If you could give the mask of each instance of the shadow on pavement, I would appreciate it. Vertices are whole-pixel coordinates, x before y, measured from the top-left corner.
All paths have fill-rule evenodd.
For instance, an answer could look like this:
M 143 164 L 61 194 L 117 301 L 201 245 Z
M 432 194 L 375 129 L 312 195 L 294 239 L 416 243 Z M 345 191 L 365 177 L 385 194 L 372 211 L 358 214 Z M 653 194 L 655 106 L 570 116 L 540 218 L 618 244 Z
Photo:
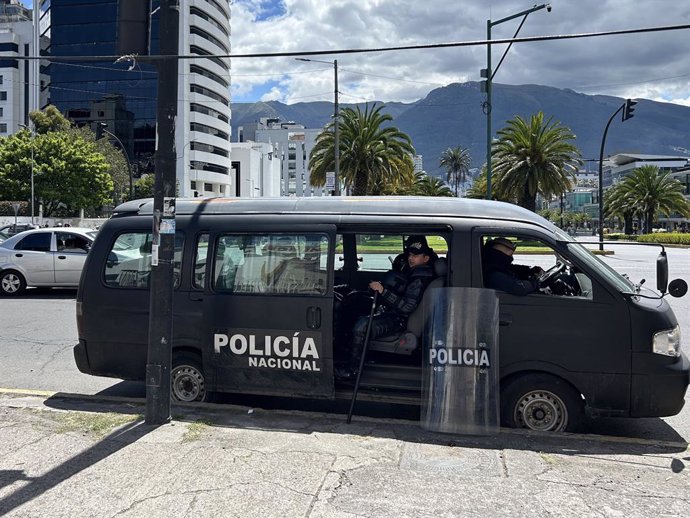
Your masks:
M 55 467 L 40 477 L 26 477 L 23 472 L 14 470 L 6 470 L 0 471 L 0 487 L 11 484 L 19 480 L 23 480 L 27 483 L 5 497 L 0 499 L 0 515 L 4 515 L 48 491 L 78 473 L 96 464 L 102 460 L 122 449 L 134 443 L 158 427 L 145 425 L 143 421 L 139 420 L 119 428 L 89 448 Z
M 224 404 L 174 404 L 171 411 L 174 420 L 186 422 L 202 421 L 207 425 L 226 428 L 246 429 L 310 434 L 315 433 L 332 433 L 397 439 L 402 441 L 445 446 L 502 450 L 507 449 L 535 451 L 568 455 L 591 454 L 613 454 L 630 455 L 684 452 L 689 445 L 674 430 L 660 420 L 670 431 L 661 438 L 645 439 L 586 434 L 568 434 L 529 432 L 524 430 L 501 429 L 499 434 L 491 436 L 468 436 L 430 432 L 421 428 L 414 407 L 407 407 L 408 414 L 401 417 L 399 405 L 362 404 L 350 425 L 345 423 L 348 403 L 331 401 L 311 402 L 309 408 L 272 409 L 266 410 L 266 406 L 254 406 L 256 399 L 243 396 L 241 406 L 224 399 Z M 108 395 L 99 400 L 97 395 L 89 399 L 84 399 L 74 395 L 58 393 L 44 402 L 48 406 L 63 410 L 98 412 L 144 413 L 145 399 L 127 401 L 108 401 Z M 395 413 L 391 414 L 391 406 L 397 406 Z M 247 399 L 255 399 L 250 404 Z
M 4 300 L 10 301 L 11 300 L 47 300 L 76 299 L 77 292 L 77 288 L 43 288 L 39 287 L 37 288 L 27 288 L 25 292 L 19 295 L 4 298 Z

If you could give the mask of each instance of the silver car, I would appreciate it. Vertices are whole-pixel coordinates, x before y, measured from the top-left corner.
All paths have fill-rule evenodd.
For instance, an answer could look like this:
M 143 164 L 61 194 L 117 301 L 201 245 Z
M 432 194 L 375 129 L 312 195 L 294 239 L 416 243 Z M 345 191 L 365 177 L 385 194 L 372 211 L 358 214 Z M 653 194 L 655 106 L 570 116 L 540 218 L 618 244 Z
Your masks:
M 21 294 L 28 286 L 43 287 L 74 287 L 78 286 L 85 259 L 97 232 L 87 228 L 65 227 L 56 228 L 40 228 L 19 233 L 0 243 L 0 294 L 8 296 Z

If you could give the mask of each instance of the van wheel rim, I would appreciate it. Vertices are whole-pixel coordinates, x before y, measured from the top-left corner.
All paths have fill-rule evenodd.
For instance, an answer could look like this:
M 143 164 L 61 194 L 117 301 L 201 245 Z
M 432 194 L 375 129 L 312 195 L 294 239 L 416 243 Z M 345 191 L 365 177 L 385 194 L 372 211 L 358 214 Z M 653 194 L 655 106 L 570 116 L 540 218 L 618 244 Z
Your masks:
M 21 284 L 19 277 L 14 274 L 7 274 L 2 277 L 2 290 L 6 293 L 15 293 L 18 291 Z
M 517 403 L 514 414 L 514 421 L 521 427 L 541 431 L 552 431 L 559 432 L 564 430 L 568 423 L 568 415 L 567 408 L 562 399 L 552 392 L 539 390 L 540 391 L 532 391 L 524 395 Z
M 174 400 L 186 402 L 202 401 L 205 394 L 205 383 L 203 374 L 196 368 L 189 366 L 180 366 L 173 371 L 172 388 Z

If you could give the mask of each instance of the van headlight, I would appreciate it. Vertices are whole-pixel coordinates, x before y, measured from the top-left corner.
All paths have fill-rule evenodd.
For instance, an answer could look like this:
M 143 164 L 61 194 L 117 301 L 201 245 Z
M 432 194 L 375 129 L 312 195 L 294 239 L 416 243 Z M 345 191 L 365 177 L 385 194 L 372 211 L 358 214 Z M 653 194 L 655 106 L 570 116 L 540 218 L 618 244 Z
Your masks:
M 653 353 L 676 357 L 680 356 L 681 331 L 679 324 L 676 327 L 670 330 L 666 330 L 655 333 L 653 339 Z

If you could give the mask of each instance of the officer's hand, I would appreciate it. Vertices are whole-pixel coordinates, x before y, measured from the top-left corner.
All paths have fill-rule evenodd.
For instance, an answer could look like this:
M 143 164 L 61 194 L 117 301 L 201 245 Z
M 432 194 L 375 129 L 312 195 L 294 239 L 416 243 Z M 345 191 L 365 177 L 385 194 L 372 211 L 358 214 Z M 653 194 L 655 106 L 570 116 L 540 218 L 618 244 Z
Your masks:
M 530 270 L 531 274 L 535 276 L 539 276 L 544 273 L 544 270 L 539 266 L 534 266 L 530 268 Z
M 382 293 L 384 289 L 382 284 L 378 281 L 373 281 L 369 283 L 369 288 L 374 291 L 378 292 L 379 294 Z

